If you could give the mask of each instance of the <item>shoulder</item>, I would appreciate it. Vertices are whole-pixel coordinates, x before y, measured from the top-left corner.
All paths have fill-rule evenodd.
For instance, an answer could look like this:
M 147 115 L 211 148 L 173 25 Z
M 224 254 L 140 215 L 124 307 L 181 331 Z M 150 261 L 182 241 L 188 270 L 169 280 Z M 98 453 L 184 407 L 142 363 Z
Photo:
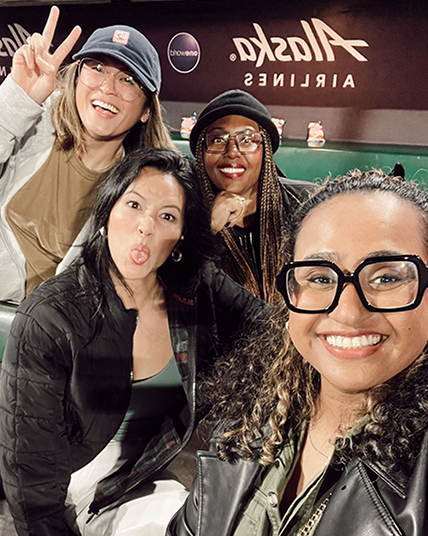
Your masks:
M 18 306 L 16 313 L 16 324 L 21 325 L 21 329 L 28 329 L 36 324 L 40 328 L 50 334 L 57 334 L 72 331 L 76 333 L 83 329 L 83 325 L 89 325 L 89 319 L 91 315 L 88 303 L 81 294 L 81 290 L 76 269 L 70 269 L 54 277 L 43 283 L 28 297 Z

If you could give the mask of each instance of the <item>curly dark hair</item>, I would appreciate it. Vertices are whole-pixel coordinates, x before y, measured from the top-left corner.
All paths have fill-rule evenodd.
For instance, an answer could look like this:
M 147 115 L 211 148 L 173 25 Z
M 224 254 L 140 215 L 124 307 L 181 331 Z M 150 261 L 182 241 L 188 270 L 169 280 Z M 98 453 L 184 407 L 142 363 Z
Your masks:
M 220 443 L 219 454 L 222 459 L 231 460 L 236 458 L 251 459 L 257 458 L 262 465 L 269 465 L 273 462 L 284 442 L 290 427 L 297 429 L 314 415 L 321 386 L 321 376 L 296 350 L 286 328 L 287 311 L 281 307 L 267 323 L 260 323 L 258 328 L 238 343 L 228 355 L 216 363 L 209 377 L 205 377 L 201 385 L 201 394 L 213 407 L 206 420 L 213 426 L 223 419 L 228 419 L 229 423 Z M 412 467 L 417 456 L 422 437 L 428 426 L 428 344 L 419 357 L 408 367 L 391 379 L 366 391 L 362 405 L 355 415 L 356 420 L 366 416 L 367 422 L 360 433 L 351 442 L 343 436 L 336 440 L 334 463 L 345 464 L 353 453 L 375 461 L 381 461 L 388 469 Z M 354 170 L 346 175 L 331 179 L 318 187 L 294 215 L 289 253 L 291 259 L 295 241 L 304 219 L 315 207 L 336 196 L 350 193 L 374 191 L 396 196 L 414 206 L 419 212 L 428 245 L 428 195 L 416 184 L 397 177 L 390 177 L 377 170 L 364 173 Z M 263 436 L 262 448 L 254 447 L 254 441 Z

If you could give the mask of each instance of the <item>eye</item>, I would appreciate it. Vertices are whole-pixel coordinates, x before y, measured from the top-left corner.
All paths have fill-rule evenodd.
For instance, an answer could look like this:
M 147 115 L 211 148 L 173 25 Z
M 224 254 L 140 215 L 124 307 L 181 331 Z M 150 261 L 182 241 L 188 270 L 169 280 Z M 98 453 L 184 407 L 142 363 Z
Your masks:
M 418 279 L 418 275 L 416 267 L 412 264 L 408 263 L 395 263 L 391 266 L 377 267 L 373 272 L 368 279 L 368 282 L 371 288 L 378 291 L 386 290 L 390 290 L 402 285 L 407 285 Z
M 211 143 L 216 144 L 225 144 L 226 142 L 226 137 L 222 136 L 216 136 L 211 139 Z
M 387 272 L 378 275 L 370 280 L 370 286 L 374 289 L 380 290 L 389 289 L 396 286 L 406 282 L 410 279 L 414 279 L 404 275 L 405 274 L 393 273 L 387 273 Z
M 98 63 L 94 61 L 95 62 L 86 62 L 85 64 L 90 70 L 95 72 L 97 73 L 104 74 L 104 65 L 100 63 Z
M 163 213 L 162 215 L 161 213 L 161 218 L 167 221 L 175 221 L 177 218 L 173 215 L 169 213 Z
M 239 141 L 240 144 L 249 144 L 253 142 L 252 136 L 250 135 L 243 135 Z
M 125 73 L 122 73 L 119 78 L 120 82 L 131 86 L 138 86 L 138 83 L 134 80 L 133 76 L 129 75 Z
M 300 287 L 309 289 L 320 290 L 330 290 L 336 287 L 337 283 L 337 276 L 331 269 L 322 267 L 301 267 L 295 270 L 295 278 L 296 282 Z
M 318 276 L 313 276 L 309 278 L 307 278 L 307 282 L 310 284 L 322 286 L 331 285 L 335 284 L 335 281 L 331 278 L 325 275 L 316 275 Z
M 127 204 L 130 208 L 135 209 L 139 209 L 140 207 L 140 203 L 134 200 L 130 200 L 126 202 L 128 203 Z

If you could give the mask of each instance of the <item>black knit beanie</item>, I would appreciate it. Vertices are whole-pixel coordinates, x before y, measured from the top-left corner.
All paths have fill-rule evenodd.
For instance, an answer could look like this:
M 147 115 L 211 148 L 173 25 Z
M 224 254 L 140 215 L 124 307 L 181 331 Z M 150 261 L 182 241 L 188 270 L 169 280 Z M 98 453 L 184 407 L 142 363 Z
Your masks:
M 276 151 L 279 145 L 279 136 L 277 128 L 272 121 L 271 116 L 266 107 L 250 94 L 244 91 L 237 89 L 233 89 L 225 92 L 212 99 L 205 107 L 200 114 L 197 121 L 190 134 L 190 148 L 194 156 L 199 136 L 203 129 L 222 117 L 229 115 L 238 115 L 243 116 L 255 121 L 269 133 L 271 140 L 273 152 Z

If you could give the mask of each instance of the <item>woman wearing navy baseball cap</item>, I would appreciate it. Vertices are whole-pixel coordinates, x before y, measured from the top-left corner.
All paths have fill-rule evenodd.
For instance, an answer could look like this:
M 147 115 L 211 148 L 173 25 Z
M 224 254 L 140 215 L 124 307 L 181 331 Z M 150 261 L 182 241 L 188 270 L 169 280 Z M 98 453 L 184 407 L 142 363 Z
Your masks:
M 77 26 L 53 52 L 51 48 L 60 10 L 53 6 L 42 34 L 34 33 L 15 54 L 11 73 L 0 87 L 1 116 L 0 121 L 0 184 L 1 229 L 0 236 L 0 300 L 19 302 L 43 281 L 52 276 L 82 230 L 92 208 L 95 190 L 101 175 L 112 167 L 130 149 L 143 146 L 164 147 L 172 145 L 162 118 L 158 96 L 161 84 L 161 72 L 157 51 L 144 35 L 129 26 L 118 25 L 96 30 L 73 57 L 75 61 L 58 72 L 61 64 L 73 47 L 82 31 Z

